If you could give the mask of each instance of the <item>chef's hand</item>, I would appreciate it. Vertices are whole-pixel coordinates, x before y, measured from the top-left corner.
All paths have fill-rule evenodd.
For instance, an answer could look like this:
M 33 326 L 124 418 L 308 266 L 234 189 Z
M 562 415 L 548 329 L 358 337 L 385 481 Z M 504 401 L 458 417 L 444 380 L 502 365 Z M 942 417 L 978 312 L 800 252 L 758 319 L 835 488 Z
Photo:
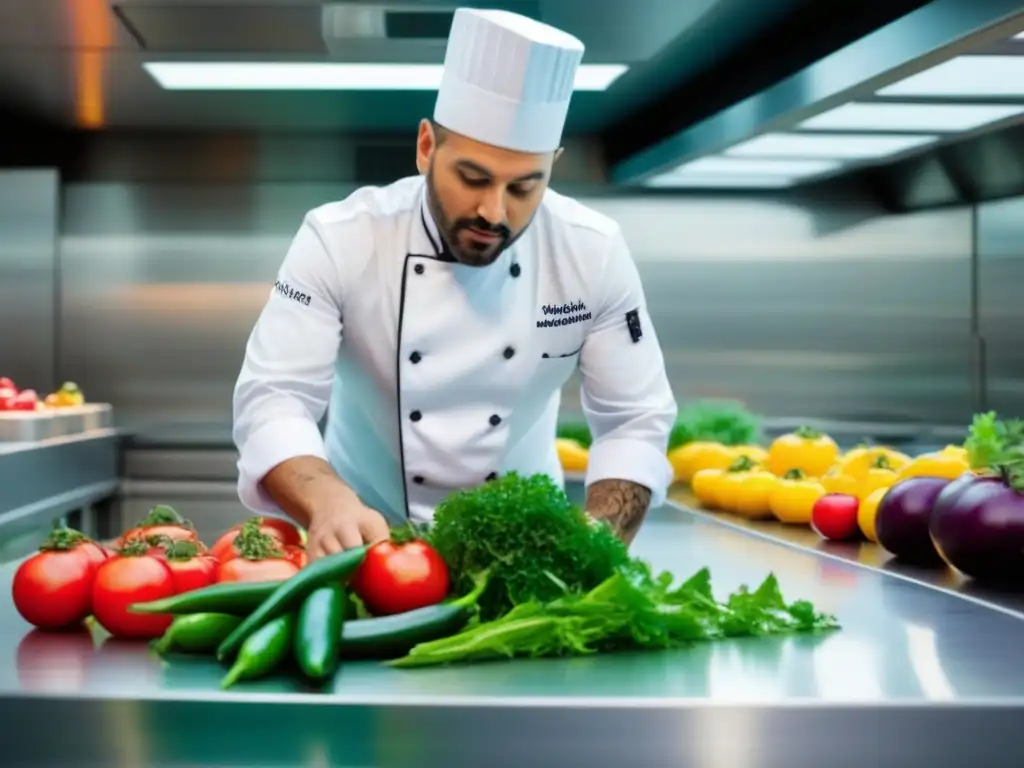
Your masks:
M 390 529 L 384 517 L 378 512 L 353 499 L 348 499 L 336 505 L 322 507 L 311 519 L 307 533 L 307 558 L 312 561 L 322 556 L 388 539 L 390 535 Z

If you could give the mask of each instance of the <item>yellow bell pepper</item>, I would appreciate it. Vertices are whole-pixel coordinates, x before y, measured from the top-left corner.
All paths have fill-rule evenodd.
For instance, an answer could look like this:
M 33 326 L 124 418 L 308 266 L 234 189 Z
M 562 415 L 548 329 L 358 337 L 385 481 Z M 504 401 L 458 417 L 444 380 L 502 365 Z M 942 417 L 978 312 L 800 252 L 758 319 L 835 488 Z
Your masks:
M 778 476 L 782 476 L 791 470 L 799 469 L 806 475 L 813 477 L 821 477 L 835 463 L 839 453 L 838 446 L 831 437 L 807 427 L 801 427 L 793 432 L 781 435 L 774 440 L 769 447 L 767 465 L 768 469 Z
M 801 470 L 790 470 L 779 481 L 779 485 L 772 493 L 769 500 L 770 511 L 781 522 L 791 524 L 809 524 L 814 504 L 827 493 L 821 482 L 813 478 L 807 477 Z
M 556 447 L 559 460 L 562 467 L 565 471 L 578 472 L 584 472 L 587 467 L 589 457 L 589 453 L 586 448 L 576 441 L 568 438 L 556 438 Z
M 734 460 L 724 472 L 715 489 L 715 505 L 719 510 L 735 512 L 741 485 L 750 474 L 757 466 L 749 457 L 741 456 Z
M 845 472 L 841 464 L 835 464 L 819 479 L 827 493 L 834 493 L 851 495 L 856 496 L 859 488 L 859 482 L 858 478 Z
M 860 481 L 856 496 L 862 500 L 878 489 L 887 489 L 899 480 L 899 475 L 890 465 L 887 458 L 883 455 L 879 455 Z
M 852 449 L 843 455 L 839 462 L 844 473 L 860 479 L 866 476 L 868 472 L 880 457 L 885 457 L 889 466 L 897 471 L 911 462 L 911 458 L 905 454 L 894 449 L 883 446 L 861 446 Z
M 757 464 L 763 464 L 767 461 L 768 455 L 767 449 L 756 445 L 741 445 L 731 447 L 730 449 L 734 458 L 738 458 L 742 456 L 748 457 Z
M 698 501 L 703 508 L 711 510 L 716 508 L 717 489 L 724 475 L 724 470 L 716 468 L 698 469 L 694 474 L 691 481 L 691 490 Z
M 877 543 L 877 534 L 875 524 L 879 503 L 888 491 L 889 487 L 883 487 L 874 490 L 860 501 L 857 518 L 858 526 L 865 537 L 870 541 Z
M 697 471 L 710 468 L 725 470 L 736 457 L 730 448 L 720 443 L 704 441 L 694 441 L 678 447 L 669 452 L 668 458 L 673 467 L 674 473 L 674 480 L 678 482 L 690 482 Z
M 68 381 L 64 383 L 57 394 L 60 405 L 68 407 L 77 406 L 84 404 L 84 395 L 76 383 Z
M 758 468 L 751 471 L 739 482 L 739 487 L 734 499 L 734 511 L 739 515 L 748 519 L 767 519 L 772 517 L 770 502 L 771 496 L 779 486 L 780 480 L 774 474 L 763 469 Z
M 897 474 L 900 481 L 911 477 L 927 476 L 954 479 L 971 470 L 966 454 L 948 447 L 940 451 L 922 454 L 916 457 L 908 464 L 899 470 Z

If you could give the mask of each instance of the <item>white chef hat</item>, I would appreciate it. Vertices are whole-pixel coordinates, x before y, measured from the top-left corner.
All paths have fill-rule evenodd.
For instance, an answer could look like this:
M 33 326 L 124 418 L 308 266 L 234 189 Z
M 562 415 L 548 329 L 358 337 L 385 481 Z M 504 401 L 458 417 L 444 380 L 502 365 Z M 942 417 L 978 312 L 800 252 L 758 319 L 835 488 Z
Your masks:
M 443 75 L 435 106 L 434 120 L 448 129 L 483 143 L 523 152 L 547 152 L 559 148 L 578 67 L 584 54 L 584 45 L 575 37 L 543 23 L 511 12 L 460 8 L 455 13 L 447 45 Z

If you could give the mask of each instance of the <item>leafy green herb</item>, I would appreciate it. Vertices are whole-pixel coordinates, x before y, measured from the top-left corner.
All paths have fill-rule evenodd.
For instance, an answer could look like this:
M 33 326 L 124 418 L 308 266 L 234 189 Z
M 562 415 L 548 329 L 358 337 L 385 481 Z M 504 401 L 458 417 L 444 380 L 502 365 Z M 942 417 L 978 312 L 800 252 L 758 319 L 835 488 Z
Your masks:
M 391 662 L 392 667 L 410 668 L 503 658 L 565 656 L 634 649 L 662 649 L 680 647 L 696 641 L 733 637 L 828 631 L 839 627 L 833 616 L 817 613 L 807 601 L 786 604 L 773 574 L 753 593 L 743 587 L 720 604 L 713 597 L 708 569 L 701 570 L 674 590 L 671 586 L 672 577 L 665 573 L 653 579 L 644 565 L 635 560 L 583 595 L 568 594 L 546 604 L 536 600 L 519 605 L 496 621 L 477 623 L 454 636 L 418 645 L 404 657 Z
M 761 425 L 759 417 L 737 403 L 726 401 L 705 400 L 698 401 L 680 409 L 676 422 L 669 439 L 669 450 L 690 442 L 699 441 L 711 441 L 720 442 L 726 445 L 737 445 L 755 443 L 761 438 Z
M 570 502 L 562 489 L 547 475 L 524 477 L 511 473 L 481 486 L 449 495 L 436 509 L 433 524 L 426 538 L 447 563 L 455 593 L 462 596 L 471 592 L 483 572 L 489 572 L 488 587 L 478 602 L 483 619 L 493 619 L 508 613 L 514 606 L 532 601 L 549 602 L 568 592 L 587 592 L 611 576 L 617 567 L 629 562 L 628 550 L 608 526 L 591 520 L 579 507 Z
M 1013 460 L 1010 453 L 1024 444 L 1024 421 L 1018 420 L 1001 421 L 994 410 L 984 413 L 976 414 L 968 431 L 968 436 L 964 443 L 970 465 L 974 469 L 989 469 Z

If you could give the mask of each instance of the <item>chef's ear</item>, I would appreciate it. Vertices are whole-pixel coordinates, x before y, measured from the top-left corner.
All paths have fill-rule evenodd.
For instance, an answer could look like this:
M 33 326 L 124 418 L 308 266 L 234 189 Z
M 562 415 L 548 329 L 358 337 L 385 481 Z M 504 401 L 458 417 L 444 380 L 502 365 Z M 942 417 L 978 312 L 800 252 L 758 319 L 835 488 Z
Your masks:
M 416 165 L 420 174 L 427 173 L 433 153 L 441 142 L 442 138 L 441 133 L 443 129 L 427 118 L 420 121 L 416 147 Z

